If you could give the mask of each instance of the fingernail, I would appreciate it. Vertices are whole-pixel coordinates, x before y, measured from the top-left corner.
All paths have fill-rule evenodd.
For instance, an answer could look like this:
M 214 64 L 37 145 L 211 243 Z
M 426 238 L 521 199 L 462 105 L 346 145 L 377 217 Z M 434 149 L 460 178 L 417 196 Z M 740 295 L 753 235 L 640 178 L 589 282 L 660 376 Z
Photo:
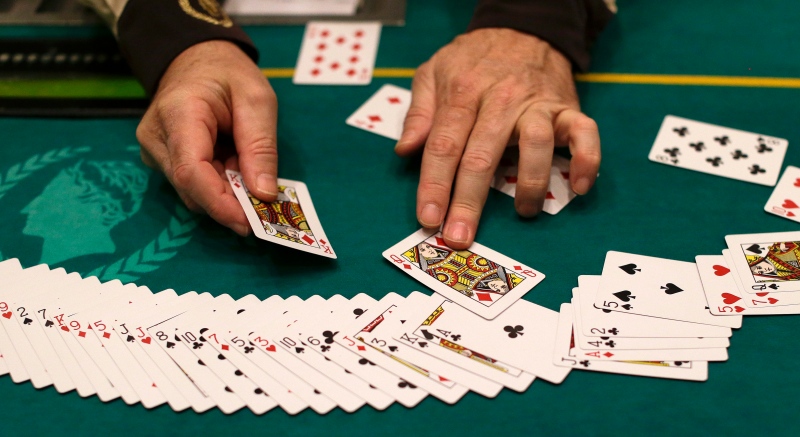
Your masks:
M 584 177 L 578 178 L 573 187 L 573 191 L 577 194 L 582 195 L 587 193 L 590 187 L 590 182 L 588 178 Z
M 263 194 L 272 196 L 277 195 L 273 188 L 276 182 L 275 177 L 265 173 L 258 176 L 256 183 L 257 190 Z
M 468 239 L 469 233 L 468 229 L 465 223 L 461 222 L 456 222 L 449 226 L 448 227 L 445 233 L 447 238 L 455 242 L 461 243 L 465 243 Z
M 427 228 L 434 228 L 439 226 L 441 222 L 441 212 L 440 208 L 436 205 L 432 203 L 427 203 L 423 208 L 420 214 L 419 220 L 422 225 Z
M 249 227 L 244 225 L 238 224 L 234 224 L 231 228 L 232 230 L 241 236 L 246 237 L 249 233 Z

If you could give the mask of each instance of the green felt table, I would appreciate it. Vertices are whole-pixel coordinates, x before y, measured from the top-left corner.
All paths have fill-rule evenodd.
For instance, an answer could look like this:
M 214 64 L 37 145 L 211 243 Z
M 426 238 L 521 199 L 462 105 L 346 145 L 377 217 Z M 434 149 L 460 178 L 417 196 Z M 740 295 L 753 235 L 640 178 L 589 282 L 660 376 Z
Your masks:
M 338 259 L 326 260 L 256 240 L 240 238 L 208 219 L 187 214 L 165 178 L 139 165 L 135 119 L 0 119 L 0 252 L 3 258 L 19 258 L 25 267 L 44 262 L 73 271 L 145 285 L 154 290 L 207 291 L 216 294 L 301 296 L 406 293 L 423 287 L 381 258 L 381 252 L 417 229 L 414 209 L 420 159 L 403 160 L 392 153 L 393 141 L 346 126 L 343 120 L 385 82 L 409 88 L 410 77 L 379 77 L 365 87 L 295 86 L 288 77 L 271 79 L 280 101 L 279 137 L 281 177 L 305 181 Z M 603 161 L 598 182 L 589 194 L 576 199 L 558 215 L 526 220 L 515 215 L 512 198 L 493 190 L 489 196 L 476 240 L 545 273 L 547 278 L 524 298 L 554 310 L 568 300 L 580 274 L 600 274 L 606 251 L 614 250 L 687 261 L 699 254 L 720 254 L 726 234 L 797 230 L 797 224 L 762 211 L 771 188 L 650 163 L 647 155 L 664 115 L 671 114 L 789 139 L 790 146 L 784 164 L 800 164 L 800 90 L 795 86 L 758 86 L 758 77 L 800 77 L 800 30 L 796 24 L 800 5 L 790 1 L 731 2 L 722 0 L 654 2 L 619 0 L 620 12 L 595 45 L 593 72 L 753 77 L 753 86 L 666 85 L 579 81 L 578 87 L 584 111 L 598 122 L 603 140 Z M 800 330 L 800 317 L 748 317 L 731 339 L 728 362 L 710 364 L 708 382 L 687 382 L 575 371 L 560 386 L 537 380 L 524 394 L 505 390 L 493 400 L 470 393 L 453 406 L 429 397 L 411 410 L 397 404 L 380 413 L 367 406 L 351 415 L 337 409 L 322 417 L 310 410 L 291 417 L 278 408 L 260 417 L 245 409 L 228 416 L 219 411 L 174 413 L 167 405 L 151 410 L 117 400 L 109 403 L 12 382 L 8 376 L 0 377 L 0 421 L 4 434 L 187 435 L 263 434 L 282 435 L 477 435 L 609 435 L 613 434 L 712 435 L 796 435 L 799 427 L 797 391 L 800 381 L 792 340 Z M 414 68 L 466 27 L 474 2 L 409 0 L 407 26 L 382 30 L 377 68 Z M 59 181 L 66 170 L 103 161 L 125 168 L 145 189 L 139 193 L 129 177 L 114 192 L 128 199 L 128 215 L 109 230 L 96 211 L 84 208 Z M 293 68 L 303 27 L 249 28 L 249 32 L 262 51 L 262 68 Z M 104 29 L 0 28 L 0 37 L 87 36 Z M 86 223 L 97 223 L 95 234 Z

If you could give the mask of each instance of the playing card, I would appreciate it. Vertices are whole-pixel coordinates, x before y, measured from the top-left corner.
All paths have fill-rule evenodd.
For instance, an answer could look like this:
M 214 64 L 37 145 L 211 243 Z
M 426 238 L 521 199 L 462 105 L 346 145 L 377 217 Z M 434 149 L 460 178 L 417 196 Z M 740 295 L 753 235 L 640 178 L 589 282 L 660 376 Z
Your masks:
M 250 380 L 251 380 L 259 387 L 253 391 L 259 395 L 263 394 L 275 400 L 283 410 L 292 415 L 296 414 L 308 407 L 309 405 L 279 382 L 272 376 L 257 366 L 251 361 L 236 346 L 227 340 L 235 328 L 246 321 L 262 315 L 258 310 L 263 304 L 262 300 L 257 302 L 242 302 L 241 309 L 224 320 L 208 320 L 209 328 L 204 334 L 207 339 L 207 345 L 213 348 L 220 354 L 225 353 L 225 357 Z M 274 295 L 267 300 L 271 300 L 270 304 L 284 300 L 279 296 Z M 244 346 L 248 343 L 242 340 L 238 342 Z
M 77 387 L 72 380 L 69 373 L 48 339 L 40 324 L 34 320 L 43 317 L 45 313 L 34 302 L 44 300 L 52 300 L 66 289 L 85 282 L 77 273 L 67 275 L 58 282 L 58 286 L 42 286 L 37 289 L 27 291 L 21 296 L 17 296 L 13 308 L 24 309 L 25 317 L 12 317 L 11 320 L 15 320 L 19 324 L 18 329 L 24 334 L 23 339 L 17 339 L 16 344 L 20 340 L 26 340 L 31 349 L 26 349 L 14 346 L 18 353 L 22 354 L 25 350 L 33 352 L 46 371 L 57 391 L 63 393 L 73 390 Z
M 562 368 L 553 365 L 549 352 L 553 350 L 558 318 L 558 313 L 524 300 L 519 300 L 493 320 L 487 320 L 475 315 L 446 299 L 439 298 L 430 300 L 427 304 L 417 308 L 410 321 L 415 322 L 422 321 L 414 331 L 417 336 L 441 343 L 443 340 L 509 364 L 555 384 L 561 383 L 569 372 Z
M 773 191 L 764 208 L 766 212 L 780 216 L 796 222 L 800 222 L 800 168 L 788 165 Z
M 278 336 L 280 328 L 302 317 L 304 309 L 318 307 L 324 304 L 325 300 L 319 296 L 313 296 L 300 305 L 285 302 L 281 313 L 270 318 L 254 329 L 248 338 L 262 354 L 267 354 L 301 378 L 335 403 L 346 412 L 353 412 L 365 405 L 365 400 L 333 380 L 321 371 L 303 361 L 298 355 L 305 354 L 305 346 L 292 338 Z
M 60 284 L 58 294 L 23 300 L 25 304 L 33 310 L 37 316 L 32 319 L 36 322 L 31 324 L 37 326 L 40 331 L 32 336 L 41 338 L 31 342 L 45 365 L 49 373 L 55 374 L 59 371 L 51 369 L 60 363 L 67 375 L 70 383 L 81 397 L 88 397 L 96 394 L 97 392 L 61 336 L 56 332 L 58 329 L 53 321 L 47 318 L 60 308 L 60 302 L 79 295 L 83 295 L 97 290 L 101 284 L 97 277 L 90 277 L 81 281 L 70 284 Z M 54 384 L 57 389 L 59 385 L 58 377 L 54 377 Z M 53 360 L 52 353 L 58 358 Z M 44 337 L 43 341 L 40 336 Z
M 708 347 L 655 349 L 650 347 L 639 349 L 619 349 L 606 343 L 612 342 L 617 343 L 617 339 L 607 341 L 600 338 L 588 343 L 580 342 L 575 334 L 581 328 L 576 324 L 580 323 L 573 310 L 574 320 L 573 344 L 576 356 L 597 361 L 606 361 L 610 360 L 621 361 L 727 361 L 728 355 L 726 347 Z M 638 338 L 630 340 L 642 342 L 647 339 Z M 727 341 L 727 339 L 712 339 L 716 341 Z
M 140 401 L 145 408 L 153 408 L 167 402 L 167 398 L 156 384 L 154 379 L 150 377 L 125 345 L 123 340 L 114 333 L 114 324 L 119 321 L 119 317 L 131 311 L 134 305 L 133 300 L 128 300 L 128 304 L 117 305 L 109 307 L 105 305 L 90 312 L 81 313 L 84 320 L 95 320 L 90 324 L 94 327 L 91 331 L 95 336 L 121 373 L 136 393 Z M 159 305 L 166 305 L 177 300 L 177 295 L 174 290 L 165 290 L 151 296 L 137 301 L 136 309 L 139 309 L 144 306 L 151 307 Z
M 272 376 L 315 411 L 319 414 L 325 414 L 338 406 L 335 402 L 302 378 L 293 372 L 291 362 L 278 356 L 286 351 L 273 344 L 269 338 L 263 339 L 259 338 L 259 345 L 247 339 L 255 332 L 254 327 L 260 325 L 262 320 L 276 317 L 286 309 L 303 302 L 296 295 L 283 300 L 274 295 L 262 302 L 258 308 L 236 326 L 231 328 L 227 338 L 228 343 L 256 366 Z M 281 361 L 289 363 L 290 367 L 284 366 Z M 263 349 L 264 353 L 258 351 Z
M 580 313 L 575 310 L 581 306 L 577 289 L 573 289 L 573 298 L 571 302 L 575 313 L 575 344 L 584 349 L 613 350 L 625 350 L 632 349 L 636 350 L 651 349 L 686 349 L 709 348 L 727 348 L 730 344 L 729 339 L 724 337 L 713 337 L 709 338 L 695 337 L 658 337 L 654 338 L 638 337 L 623 337 L 619 336 L 612 339 L 610 336 L 596 337 L 584 336 Z M 623 317 L 636 317 L 638 316 L 624 313 Z
M 550 182 L 545 198 L 542 210 L 548 214 L 555 215 L 577 196 L 570 187 L 569 176 L 570 160 L 561 156 L 554 154 L 550 172 Z M 517 147 L 508 147 L 495 173 L 491 186 L 496 189 L 510 196 L 515 198 L 518 172 L 519 151 Z
M 582 275 L 578 277 L 578 300 L 579 306 L 572 308 L 581 319 L 581 331 L 585 337 L 625 337 L 629 338 L 640 337 L 650 338 L 667 337 L 720 337 L 729 338 L 732 334 L 731 328 L 652 317 L 629 314 L 598 308 L 593 304 L 600 282 L 600 276 Z
M 428 296 L 421 293 L 412 293 L 403 306 L 399 310 L 397 317 L 402 323 L 395 331 L 393 338 L 417 351 L 430 355 L 434 359 L 440 360 L 471 373 L 493 381 L 515 391 L 522 392 L 526 390 L 535 379 L 535 376 L 495 359 L 465 348 L 454 343 L 437 337 L 432 341 L 422 336 L 417 336 L 414 332 L 421 320 L 414 321 L 419 307 L 427 306 L 429 302 L 435 300 L 438 296 Z
M 323 230 L 316 213 L 307 188 L 303 182 L 278 178 L 279 193 L 277 201 L 267 204 L 262 202 L 250 194 L 249 190 L 245 187 L 241 174 L 231 170 L 226 170 L 229 181 L 236 196 L 243 208 L 256 237 L 291 248 L 335 259 L 336 256 Z
M 361 331 L 361 340 L 368 344 L 377 344 L 382 350 L 387 350 L 394 356 L 427 370 L 442 380 L 451 381 L 464 386 L 477 393 L 489 398 L 495 397 L 502 390 L 503 386 L 486 378 L 471 373 L 449 363 L 437 359 L 397 340 L 392 337 L 394 332 L 403 328 L 404 320 L 400 318 L 400 307 L 406 304 L 406 299 L 395 293 L 389 293 L 380 300 L 378 310 L 380 314 L 370 325 L 370 329 Z M 427 301 L 430 297 L 418 292 L 414 292 L 418 297 L 412 298 L 407 302 L 414 307 L 420 300 Z M 434 299 L 440 299 L 437 294 Z
M 385 345 L 378 341 L 367 343 L 361 340 L 363 332 L 369 332 L 376 323 L 382 319 L 378 309 L 383 305 L 371 298 L 363 306 L 355 309 L 348 324 L 334 336 L 334 341 L 343 346 L 350 351 L 401 378 L 398 383 L 398 387 L 405 390 L 414 391 L 421 389 L 444 402 L 451 404 L 455 403 L 469 391 L 467 388 L 452 381 L 442 378 L 426 369 L 394 356 L 388 348 L 384 349 Z
M 411 102 L 411 91 L 389 84 L 385 84 L 349 117 L 345 120 L 348 125 L 368 131 L 397 141 L 401 137 L 405 118 Z
M 669 115 L 664 120 L 649 155 L 651 161 L 701 172 L 768 186 L 772 186 L 776 183 L 788 145 L 787 140 L 704 123 Z
M 399 268 L 446 298 L 487 319 L 493 319 L 510 306 L 536 285 L 544 279 L 544 274 L 475 242 L 468 250 L 453 250 L 447 246 L 440 233 L 432 230 L 421 229 L 384 252 L 383 256 Z
M 347 304 L 347 299 L 340 295 L 335 295 L 328 299 L 323 306 L 312 308 L 302 308 L 302 318 L 288 323 L 286 327 L 276 330 L 276 338 L 283 338 L 279 343 L 300 359 L 324 374 L 331 380 L 348 389 L 378 411 L 386 409 L 394 402 L 393 398 L 363 379 L 357 374 L 340 365 L 328 356 L 334 342 L 332 333 L 318 335 L 314 331 L 303 329 L 301 325 L 303 320 L 320 318 L 332 313 L 336 308 L 340 308 Z M 297 345 L 288 345 L 288 339 L 293 339 Z
M 43 292 L 46 287 L 47 281 L 60 281 L 67 275 L 64 269 L 49 270 L 44 264 L 32 268 L 27 269 L 5 281 L 0 300 L 0 325 L 5 335 L 0 335 L 0 348 L 6 361 L 12 380 L 17 383 L 30 380 L 34 387 L 41 388 L 53 384 L 51 378 L 22 331 L 15 319 L 19 317 L 33 321 L 27 308 L 15 305 L 18 300 L 19 296 L 31 292 Z
M 332 306 L 329 301 L 324 312 L 314 317 L 305 318 L 296 325 L 296 331 L 310 333 L 308 343 L 312 342 L 311 338 L 317 338 L 320 342 L 318 346 L 322 352 L 323 347 L 325 356 L 345 369 L 363 379 L 373 386 L 382 391 L 403 405 L 410 408 L 416 405 L 428 395 L 423 389 L 407 390 L 401 387 L 403 380 L 399 377 L 352 352 L 336 342 L 334 338 L 350 321 L 364 305 L 375 301 L 367 295 L 361 293 L 348 300 L 343 300 L 338 305 Z
M 22 267 L 17 258 L 5 260 L 0 262 L 0 275 L 7 280 L 22 272 Z M 5 360 L 2 356 L 2 350 L 0 350 L 0 375 L 4 375 L 8 374 L 8 367 Z M 0 329 L 0 337 L 8 337 L 4 330 Z M 5 342 L 10 342 L 10 339 L 6 339 Z
M 722 259 L 705 256 L 704 267 L 710 277 L 712 269 L 714 276 L 708 279 L 708 286 L 706 293 L 710 308 L 714 311 L 716 305 L 716 311 L 721 311 L 725 314 L 738 313 L 745 315 L 765 315 L 800 314 L 800 304 L 796 303 L 798 299 L 797 293 L 777 293 L 761 292 L 754 294 L 742 293 L 739 276 L 727 267 L 732 264 L 731 252 L 727 249 L 723 251 Z M 699 262 L 697 270 L 701 269 Z M 712 264 L 710 269 L 708 264 Z
M 241 399 L 254 414 L 263 414 L 279 404 L 266 394 L 226 357 L 231 354 L 227 345 L 221 344 L 222 352 L 209 345 L 213 343 L 220 344 L 220 340 L 215 333 L 210 331 L 209 327 L 216 320 L 224 320 L 241 311 L 247 311 L 244 307 L 261 302 L 255 295 L 248 295 L 235 301 L 215 299 L 214 304 L 188 312 L 171 322 L 171 326 L 177 327 L 177 336 L 188 345 L 188 349 L 210 370 L 215 374 L 224 385 L 224 390 L 234 393 Z M 165 324 L 162 329 L 168 329 L 169 325 Z
M 579 356 L 574 344 L 573 326 L 574 316 L 571 304 L 565 303 L 561 305 L 554 358 L 554 364 L 584 370 L 642 376 L 700 381 L 707 381 L 707 361 L 694 361 L 690 362 L 682 361 L 596 361 L 586 357 Z
M 309 21 L 306 27 L 293 79 L 293 84 L 340 85 L 366 85 L 371 82 L 382 25 L 378 22 L 333 22 Z
M 742 290 L 747 293 L 800 291 L 800 232 L 783 232 L 775 233 L 729 235 L 725 237 L 732 259 L 732 265 L 740 278 Z
M 175 362 L 191 379 L 217 406 L 223 413 L 230 414 L 246 406 L 242 398 L 237 395 L 216 375 L 211 371 L 203 360 L 198 358 L 191 350 L 199 343 L 197 337 L 191 333 L 184 335 L 185 331 L 181 329 L 181 323 L 185 323 L 198 313 L 204 313 L 207 308 L 219 308 L 232 303 L 233 299 L 228 295 L 216 296 L 209 304 L 192 308 L 185 311 L 146 329 L 153 339 Z
M 737 328 L 741 326 L 741 317 L 715 317 L 708 311 L 704 291 L 695 264 L 691 263 L 619 252 L 609 251 L 606 257 L 598 291 L 594 303 L 598 308 L 634 314 L 719 326 Z

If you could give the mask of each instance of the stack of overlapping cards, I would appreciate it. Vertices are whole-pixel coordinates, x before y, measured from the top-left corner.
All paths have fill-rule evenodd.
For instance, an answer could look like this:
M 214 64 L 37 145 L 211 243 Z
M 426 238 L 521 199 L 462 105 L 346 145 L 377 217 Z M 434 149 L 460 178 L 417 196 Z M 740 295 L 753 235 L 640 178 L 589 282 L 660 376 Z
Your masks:
M 407 298 L 391 292 L 378 301 L 366 295 L 301 298 L 272 296 L 263 301 L 252 294 L 236 300 L 230 296 L 191 292 L 179 295 L 171 289 L 154 293 L 146 287 L 114 281 L 105 282 L 41 265 L 24 269 L 16 259 L 0 262 L 3 285 L 0 289 L 0 369 L 18 383 L 29 380 L 37 389 L 52 385 L 61 393 L 75 390 L 83 397 L 96 395 L 105 402 L 121 397 L 124 402 L 152 408 L 167 403 L 175 410 L 191 409 L 200 412 L 216 407 L 227 414 L 246 407 L 258 415 L 278 406 L 293 415 L 307 408 L 323 414 L 338 406 L 349 413 L 367 404 L 381 411 L 396 402 L 410 408 L 429 395 L 453 404 L 469 390 L 494 398 L 504 387 L 523 392 L 537 377 L 559 384 L 571 369 L 555 366 L 550 358 L 554 345 L 557 313 L 521 299 L 493 320 L 485 319 L 436 294 L 429 296 L 415 291 Z
M 796 314 L 800 311 L 800 247 L 800 232 L 732 235 L 725 237 L 729 247 L 720 255 L 699 255 L 693 263 L 608 251 L 601 276 L 580 276 L 570 304 L 562 304 L 554 363 L 559 365 L 588 370 L 688 380 L 707 380 L 707 361 L 725 361 L 732 329 L 741 327 L 742 315 Z

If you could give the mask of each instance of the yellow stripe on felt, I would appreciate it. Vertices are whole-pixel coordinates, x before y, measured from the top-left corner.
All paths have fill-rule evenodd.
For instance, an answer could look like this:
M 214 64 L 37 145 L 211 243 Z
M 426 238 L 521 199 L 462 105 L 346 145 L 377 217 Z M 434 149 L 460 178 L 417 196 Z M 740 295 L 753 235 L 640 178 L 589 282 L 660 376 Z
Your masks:
M 576 74 L 575 78 L 577 82 L 632 84 L 659 85 L 698 86 L 756 87 L 767 88 L 800 88 L 800 78 L 751 77 L 733 76 L 713 76 L 644 74 L 605 73 L 587 73 L 583 74 Z

